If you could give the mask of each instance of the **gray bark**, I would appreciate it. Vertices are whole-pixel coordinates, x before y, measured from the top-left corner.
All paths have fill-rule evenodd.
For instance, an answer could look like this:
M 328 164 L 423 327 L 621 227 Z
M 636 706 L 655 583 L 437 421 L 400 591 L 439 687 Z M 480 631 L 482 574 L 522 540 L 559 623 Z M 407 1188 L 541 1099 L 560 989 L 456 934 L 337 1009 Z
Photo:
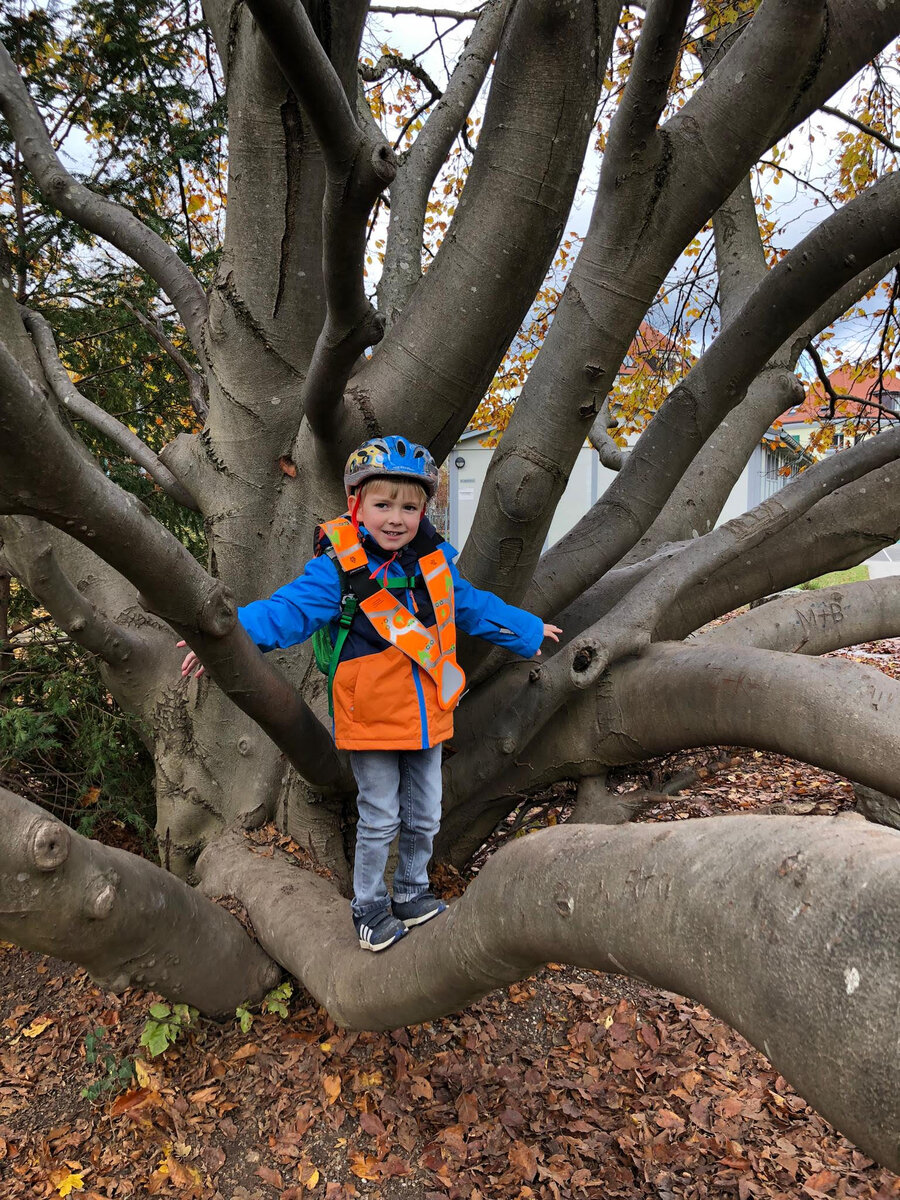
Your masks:
M 108 991 L 121 991 L 130 986 L 146 987 L 214 1016 L 231 1015 L 238 1004 L 259 1001 L 280 977 L 281 971 L 251 939 L 237 919 L 170 874 L 136 856 L 81 837 L 36 806 L 0 788 L 4 835 L 0 849 L 0 933 L 20 946 L 80 963 Z
M 525 0 L 517 4 L 503 31 L 478 144 L 460 201 L 436 258 L 375 355 L 352 379 L 348 403 L 377 410 L 380 427 L 386 430 L 409 428 L 410 412 L 415 412 L 413 433 L 442 460 L 467 425 L 515 333 L 527 313 L 556 250 L 575 193 L 620 6 L 605 0 L 596 5 L 575 1 Z M 361 419 L 357 441 L 371 431 Z
M 400 156 L 400 168 L 390 190 L 391 207 L 382 275 L 378 287 L 379 305 L 389 326 L 399 316 L 422 277 L 421 262 L 423 233 L 428 199 L 432 185 L 484 82 L 511 6 L 511 0 L 490 0 L 478 15 L 477 21 L 444 92 L 412 146 Z
M 559 611 L 621 558 L 654 520 L 696 453 L 730 410 L 739 404 L 753 379 L 784 339 L 786 331 L 818 309 L 823 292 L 832 291 L 856 277 L 862 267 L 880 259 L 895 246 L 898 185 L 891 174 L 819 225 L 770 271 L 743 306 L 741 318 L 735 318 L 661 406 L 623 468 L 603 497 L 542 559 L 523 605 L 544 615 Z
M 354 939 L 347 908 L 326 882 L 278 858 L 264 863 L 238 843 L 217 842 L 200 861 L 206 890 L 238 896 L 249 912 L 264 947 L 296 976 L 343 1026 L 388 1029 L 453 1011 L 552 960 L 629 975 L 697 998 L 750 1039 L 818 1110 L 887 1167 L 900 1167 L 896 1132 L 900 1118 L 900 1087 L 894 1067 L 897 991 L 900 979 L 895 933 L 900 916 L 900 843 L 894 831 L 838 819 L 726 817 L 667 826 L 561 827 L 514 841 L 490 860 L 451 910 L 375 961 L 352 952 Z
M 700 634 L 694 640 L 694 644 L 733 644 L 807 655 L 821 655 L 846 646 L 900 636 L 900 579 L 889 577 L 797 593 L 791 596 L 780 598 Z
M 611 126 L 590 226 L 553 322 L 489 468 L 462 567 L 477 585 L 492 588 L 513 602 L 524 593 L 531 579 L 553 514 L 581 445 L 610 389 L 639 324 L 681 250 L 732 191 L 801 96 L 809 78 L 801 68 L 822 53 L 824 5 L 813 0 L 808 3 L 765 4 L 720 67 L 676 115 L 657 128 L 665 93 L 658 83 L 675 64 L 686 9 L 657 5 L 650 8 L 623 100 Z M 767 66 L 775 44 L 782 45 L 790 41 L 796 72 L 773 81 Z M 626 482 L 635 475 L 643 446 L 613 486 L 610 505 L 621 507 L 620 494 L 646 490 Z M 524 607 L 539 604 L 541 612 L 550 613 L 541 581 L 529 594 Z M 552 590 L 557 609 L 570 599 Z M 737 116 L 749 107 L 754 111 L 751 123 Z M 690 460 L 679 463 L 673 485 Z

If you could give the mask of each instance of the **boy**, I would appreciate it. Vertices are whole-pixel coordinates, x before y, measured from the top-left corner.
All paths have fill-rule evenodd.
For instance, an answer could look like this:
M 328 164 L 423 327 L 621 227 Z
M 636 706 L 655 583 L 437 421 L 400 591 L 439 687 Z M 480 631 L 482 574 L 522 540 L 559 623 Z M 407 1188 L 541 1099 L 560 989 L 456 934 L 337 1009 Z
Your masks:
M 455 626 L 527 657 L 537 654 L 544 636 L 557 641 L 560 629 L 469 585 L 452 564 L 457 552 L 438 535 L 423 513 L 437 488 L 438 470 L 428 450 L 396 435 L 367 442 L 351 455 L 343 475 L 350 513 L 317 529 L 316 554 L 299 577 L 267 598 L 238 609 L 239 620 L 262 651 L 299 644 L 327 625 L 334 644 L 329 670 L 329 699 L 336 745 L 348 751 L 359 791 L 351 912 L 361 947 L 376 952 L 388 948 L 415 926 L 431 920 L 447 907 L 430 892 L 427 870 L 441 815 L 441 743 L 453 735 L 453 710 L 464 689 L 465 678 L 455 658 Z M 383 880 L 389 849 L 399 829 L 399 855 L 391 900 Z M 192 651 L 182 662 L 183 676 L 198 668 Z

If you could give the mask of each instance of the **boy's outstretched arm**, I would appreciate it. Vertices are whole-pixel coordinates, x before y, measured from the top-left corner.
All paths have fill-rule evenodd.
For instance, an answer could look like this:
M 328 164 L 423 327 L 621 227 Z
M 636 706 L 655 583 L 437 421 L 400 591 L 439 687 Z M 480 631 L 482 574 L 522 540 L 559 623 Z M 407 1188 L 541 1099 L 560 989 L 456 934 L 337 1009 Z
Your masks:
M 335 565 L 327 555 L 309 560 L 302 574 L 269 597 L 238 608 L 238 619 L 258 648 L 264 652 L 277 648 L 285 648 L 302 643 L 339 614 L 341 601 L 341 585 Z M 200 676 L 205 671 L 195 653 L 189 649 L 181 665 L 181 677 Z M 180 647 L 187 645 L 183 641 L 176 644 Z
M 537 616 L 507 603 L 490 591 L 478 589 L 465 580 L 449 557 L 452 547 L 446 551 L 454 584 L 457 626 L 465 632 L 510 650 L 524 658 L 531 658 L 540 653 L 540 646 L 546 636 L 558 642 L 559 628 L 545 623 Z

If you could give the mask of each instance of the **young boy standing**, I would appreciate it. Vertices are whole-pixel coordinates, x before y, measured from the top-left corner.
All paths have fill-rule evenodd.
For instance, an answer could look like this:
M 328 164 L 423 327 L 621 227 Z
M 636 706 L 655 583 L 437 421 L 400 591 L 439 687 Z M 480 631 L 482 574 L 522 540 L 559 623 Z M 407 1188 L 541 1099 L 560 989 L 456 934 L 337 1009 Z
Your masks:
M 453 710 L 465 687 L 465 677 L 456 660 L 456 627 L 527 657 L 537 654 L 544 636 L 557 640 L 560 629 L 467 583 L 452 564 L 457 552 L 438 535 L 423 513 L 437 488 L 438 470 L 428 450 L 396 435 L 369 441 L 350 455 L 344 477 L 349 513 L 318 528 L 316 554 L 299 577 L 267 598 L 238 609 L 239 620 L 262 651 L 298 644 L 328 625 L 333 645 L 329 667 L 329 696 L 336 746 L 347 750 L 359 792 L 351 912 L 362 949 L 385 950 L 414 927 L 436 917 L 446 906 L 430 892 L 427 870 L 441 815 L 441 743 L 453 735 Z M 391 898 L 383 880 L 390 846 L 399 829 L 399 855 Z M 184 676 L 197 669 L 197 658 L 189 652 L 181 668 Z

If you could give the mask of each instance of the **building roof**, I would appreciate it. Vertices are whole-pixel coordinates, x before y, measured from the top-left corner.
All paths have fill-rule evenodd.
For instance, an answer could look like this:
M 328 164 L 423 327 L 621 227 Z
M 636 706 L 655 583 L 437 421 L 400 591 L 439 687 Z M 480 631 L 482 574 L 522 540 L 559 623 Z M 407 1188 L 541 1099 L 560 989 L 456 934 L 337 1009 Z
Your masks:
M 900 415 L 900 378 L 887 372 L 881 379 L 870 371 L 846 366 L 829 373 L 829 382 L 839 397 L 856 397 L 839 401 L 835 408 L 835 418 L 841 420 L 855 420 L 876 419 L 879 415 L 879 409 L 867 401 L 872 401 Z M 816 380 L 806 385 L 806 394 L 802 403 L 787 409 L 775 423 L 776 427 L 785 424 L 817 424 L 828 418 L 830 399 L 821 381 Z

